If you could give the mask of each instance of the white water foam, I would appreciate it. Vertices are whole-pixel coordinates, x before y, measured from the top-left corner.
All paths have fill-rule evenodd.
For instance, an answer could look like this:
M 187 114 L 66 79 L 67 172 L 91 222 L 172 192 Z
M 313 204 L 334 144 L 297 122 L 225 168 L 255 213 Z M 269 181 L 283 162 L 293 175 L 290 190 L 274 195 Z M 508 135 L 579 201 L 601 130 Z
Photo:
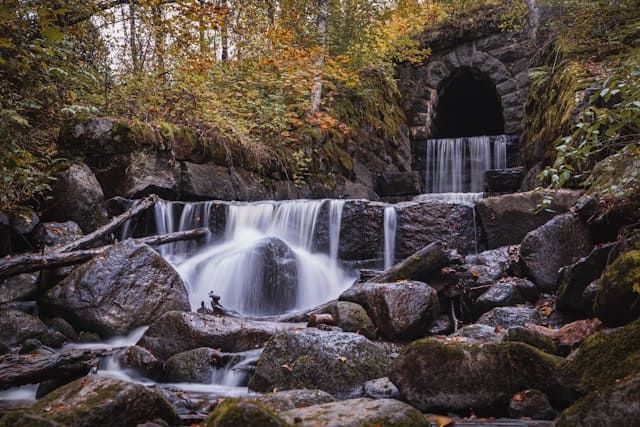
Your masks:
M 387 206 L 384 211 L 384 269 L 387 270 L 394 264 L 395 258 L 395 248 L 397 217 L 396 209 L 392 206 Z

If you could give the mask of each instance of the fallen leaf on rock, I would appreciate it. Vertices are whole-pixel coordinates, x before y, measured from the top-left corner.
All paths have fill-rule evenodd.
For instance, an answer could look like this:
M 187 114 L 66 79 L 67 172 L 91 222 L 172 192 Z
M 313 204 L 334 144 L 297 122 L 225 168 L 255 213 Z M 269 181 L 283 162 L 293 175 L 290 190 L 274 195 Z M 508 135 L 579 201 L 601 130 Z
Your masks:
M 282 368 L 290 372 L 294 371 L 293 370 L 288 364 L 284 364 L 280 366 L 282 367 Z
M 538 325 L 532 324 L 525 324 L 526 327 L 550 338 L 564 345 L 572 346 L 577 344 L 596 332 L 602 327 L 602 323 L 598 318 L 591 319 L 579 320 L 565 325 L 559 329 L 553 329 Z
M 453 419 L 445 416 L 435 415 L 426 415 L 426 420 L 432 424 L 434 423 L 439 427 L 445 427 L 454 425 L 454 423 Z

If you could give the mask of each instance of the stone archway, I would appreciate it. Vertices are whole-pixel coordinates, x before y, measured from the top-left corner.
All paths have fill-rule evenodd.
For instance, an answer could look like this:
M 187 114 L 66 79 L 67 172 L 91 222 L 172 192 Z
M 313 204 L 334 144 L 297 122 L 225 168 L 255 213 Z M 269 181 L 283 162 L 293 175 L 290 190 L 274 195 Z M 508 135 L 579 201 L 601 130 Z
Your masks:
M 495 135 L 504 134 L 504 120 L 501 100 L 491 78 L 476 68 L 466 67 L 459 67 L 441 82 L 437 89 L 438 97 L 435 105 L 431 129 L 432 138 L 453 138 L 486 135 Z

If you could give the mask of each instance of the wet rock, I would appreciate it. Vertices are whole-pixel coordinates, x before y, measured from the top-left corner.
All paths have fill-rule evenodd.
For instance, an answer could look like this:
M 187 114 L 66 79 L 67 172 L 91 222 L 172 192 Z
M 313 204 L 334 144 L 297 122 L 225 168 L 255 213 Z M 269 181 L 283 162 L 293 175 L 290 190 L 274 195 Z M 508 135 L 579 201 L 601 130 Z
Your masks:
M 389 283 L 410 280 L 423 282 L 431 279 L 441 272 L 442 267 L 459 262 L 459 255 L 454 251 L 446 251 L 443 242 L 437 241 L 424 247 L 409 257 L 396 264 L 386 271 L 370 279 L 370 282 L 381 283 Z
M 146 377 L 152 379 L 158 379 L 162 376 L 163 370 L 162 362 L 155 357 L 151 352 L 137 345 L 126 348 L 115 354 L 114 356 L 122 368 L 127 369 L 133 369 L 141 373 Z
M 9 254 L 11 250 L 11 232 L 9 218 L 4 212 L 0 212 L 0 257 L 3 257 Z
M 452 332 L 453 330 L 452 320 L 446 315 L 442 314 L 442 315 L 437 316 L 429 327 L 427 335 L 431 336 L 438 335 L 446 335 Z
M 253 321 L 230 317 L 221 317 L 197 313 L 176 311 L 167 313 L 152 324 L 137 344 L 147 349 L 164 361 L 175 354 L 202 347 L 208 347 L 218 349 L 223 352 L 240 352 L 254 349 L 263 346 L 268 339 L 279 332 L 289 329 L 297 329 L 298 325 L 292 324 Z
M 550 354 L 556 354 L 556 346 L 552 338 L 534 330 L 523 326 L 515 326 L 508 329 L 504 338 L 505 341 L 524 343 Z
M 190 310 L 188 297 L 184 284 L 173 267 L 149 246 L 136 244 L 131 241 L 124 241 L 113 246 L 101 256 L 97 257 L 77 268 L 66 278 L 47 293 L 43 302 L 48 309 L 62 315 L 79 329 L 96 332 L 104 336 L 124 334 L 139 326 L 147 325 L 165 313 L 172 310 Z
M 363 200 L 352 200 L 344 203 L 340 232 L 339 258 L 343 260 L 356 260 L 373 259 L 378 258 L 383 247 L 383 240 L 384 236 L 383 229 L 383 212 L 386 204 L 375 202 L 370 202 Z M 319 241 L 319 247 L 329 247 L 328 234 L 327 233 L 326 242 Z
M 523 239 L 520 249 L 521 258 L 527 274 L 542 291 L 554 291 L 558 288 L 559 272 L 560 268 L 574 263 L 583 256 L 589 255 L 593 247 L 590 233 L 586 225 L 575 215 L 568 213 L 554 218 L 542 226 L 531 232 Z
M 537 420 L 554 420 L 558 413 L 552 407 L 546 395 L 541 391 L 533 389 L 528 389 L 515 394 L 512 398 L 509 404 L 509 416 L 513 418 L 525 418 Z
M 233 427 L 237 426 L 252 427 L 285 427 L 289 425 L 284 419 L 266 406 L 255 401 L 236 399 L 227 399 L 217 406 L 214 412 L 209 415 L 204 422 L 204 427 Z
M 473 324 L 469 325 L 465 325 L 454 333 L 449 336 L 454 337 L 459 337 L 463 338 L 465 342 L 474 343 L 479 343 L 498 342 L 503 341 L 504 333 L 497 328 L 496 327 L 482 324 Z
M 230 175 L 235 194 L 235 200 L 248 201 L 256 201 L 269 199 L 271 196 L 267 189 L 262 183 L 257 175 L 240 168 L 236 168 L 232 167 L 230 170 Z
M 48 334 L 48 330 L 44 323 L 39 318 L 23 312 L 15 310 L 0 310 L 0 342 L 10 347 L 18 345 L 31 338 L 41 339 Z
M 184 161 L 182 169 L 181 191 L 183 196 L 189 199 L 212 200 L 236 200 L 236 193 L 227 167 L 208 164 L 197 164 Z
M 310 313 L 311 315 L 316 314 L 328 314 L 332 317 L 333 323 L 345 332 L 352 332 L 361 334 L 370 339 L 375 339 L 377 335 L 377 329 L 368 315 L 365 309 L 360 305 L 355 303 L 344 301 L 336 301 L 328 304 L 321 308 Z
M 640 402 L 638 398 L 640 394 L 640 374 L 636 374 L 623 379 L 603 389 L 598 390 L 591 393 L 564 411 L 556 421 L 555 426 L 560 427 L 591 426 L 605 427 L 634 426 L 640 418 Z
M 256 398 L 255 400 L 278 412 L 304 407 L 328 403 L 337 401 L 336 399 L 328 393 L 321 390 L 315 390 L 302 389 L 298 390 L 287 390 L 274 393 L 269 393 Z
M 513 342 L 478 344 L 442 343 L 432 339 L 423 339 L 414 342 L 406 347 L 392 365 L 389 377 L 398 387 L 403 398 L 408 402 L 424 412 L 433 411 L 450 411 L 462 413 L 471 409 L 475 411 L 484 409 L 506 407 L 515 393 L 528 387 L 540 389 L 557 401 L 561 401 L 568 397 L 566 389 L 559 384 L 556 377 L 563 359 L 545 353 L 525 344 Z
M 466 261 L 470 266 L 469 268 L 478 279 L 478 284 L 487 284 L 506 276 L 507 276 L 512 268 L 519 251 L 519 246 L 506 246 L 495 249 L 484 251 L 475 256 L 467 256 Z
M 640 285 L 640 250 L 634 250 L 623 254 L 612 264 L 608 267 L 598 282 L 598 288 L 594 305 L 594 314 L 601 319 L 604 324 L 610 327 L 620 326 L 630 322 L 640 317 L 640 295 L 637 290 Z
M 312 406 L 283 412 L 281 416 L 293 425 L 307 427 L 320 427 L 339 426 L 350 427 L 383 425 L 388 426 L 408 426 L 425 427 L 429 424 L 420 412 L 406 403 L 391 399 L 383 399 L 375 400 L 363 398 Z
M 446 244 L 449 248 L 458 250 L 465 254 L 476 250 L 476 240 L 473 207 L 465 204 L 444 203 L 437 201 L 425 201 L 423 202 L 411 202 L 401 203 L 394 206 L 397 212 L 396 259 L 402 259 L 410 256 L 432 242 L 440 241 Z
M 378 329 L 381 336 L 388 339 L 409 339 L 426 335 L 430 323 L 435 319 L 439 306 L 437 292 L 426 283 L 418 282 L 403 281 L 392 283 L 360 283 L 353 286 L 341 294 L 340 300 L 356 303 L 364 307 Z
M 178 383 L 182 382 L 207 384 L 211 382 L 214 367 L 222 365 L 222 354 L 214 349 L 204 347 L 176 354 L 169 358 L 164 364 L 165 378 L 167 382 L 171 382 Z
M 605 330 L 592 335 L 585 339 L 580 345 L 577 350 L 570 355 L 565 362 L 562 369 L 562 381 L 568 386 L 583 394 L 589 393 L 600 388 L 609 386 L 630 375 L 638 373 L 638 362 L 640 358 L 640 319 L 622 327 L 610 330 Z
M 98 118 L 72 120 L 66 123 L 61 131 L 59 140 L 58 142 L 61 148 L 70 153 L 79 155 L 100 156 L 104 156 L 131 152 L 136 148 L 136 144 L 132 139 L 129 128 L 126 124 L 118 122 L 116 119 L 102 117 Z
M 502 196 L 485 198 L 476 203 L 476 209 L 490 249 L 510 245 L 519 244 L 528 232 L 532 231 L 544 224 L 559 213 L 567 212 L 579 198 L 580 192 L 561 190 L 555 193 L 535 191 L 511 194 Z M 550 207 L 553 212 L 537 209 L 541 204 L 546 194 L 554 199 Z
M 75 381 L 52 392 L 39 401 L 29 411 L 34 414 L 66 425 L 91 427 L 101 425 L 115 425 L 128 426 L 156 419 L 161 419 L 173 426 L 181 425 L 181 421 L 175 411 L 165 399 L 157 392 L 141 385 L 98 376 L 89 376 Z
M 516 168 L 500 169 L 495 169 L 487 170 L 484 175 L 484 192 L 489 194 L 504 193 L 514 193 L 518 191 L 524 178 L 524 169 L 521 167 L 514 167 Z
M 82 230 L 78 224 L 72 221 L 68 221 L 60 223 L 54 222 L 41 223 L 35 230 L 34 240 L 39 244 L 43 244 L 49 247 L 53 247 L 69 243 L 78 239 L 83 236 Z
M 0 427 L 14 427 L 18 426 L 23 427 L 67 427 L 66 425 L 26 412 L 21 412 L 13 411 L 4 415 L 0 420 Z
M 536 308 L 532 307 L 521 306 L 519 307 L 497 307 L 485 313 L 478 319 L 476 323 L 483 324 L 495 327 L 499 327 L 505 329 L 515 326 L 524 326 L 529 323 L 534 324 L 543 324 L 543 318 Z
M 66 221 L 71 220 L 77 223 L 85 233 L 91 232 L 108 221 L 108 215 L 106 210 L 104 193 L 94 174 L 87 165 L 79 163 L 71 166 L 59 174 L 52 187 L 51 199 L 47 204 L 46 219 L 53 221 Z
M 38 283 L 38 273 L 26 273 L 20 275 L 14 276 L 6 279 L 0 283 L 0 305 L 14 301 L 25 301 L 35 299 L 37 293 Z
M 474 308 L 478 314 L 484 313 L 496 307 L 514 306 L 515 305 L 524 303 L 525 301 L 519 290 L 514 284 L 507 282 L 498 282 L 493 285 L 475 301 Z
M 9 219 L 12 238 L 12 245 L 13 250 L 34 250 L 36 247 L 32 239 L 34 231 L 40 222 L 38 215 L 32 209 L 22 207 L 19 209 L 9 214 Z
M 602 329 L 602 322 L 598 319 L 586 319 L 572 322 L 565 325 L 558 329 L 553 329 L 538 325 L 528 325 L 528 328 L 540 334 L 552 339 L 560 353 L 567 354 L 588 337 Z
M 364 392 L 365 396 L 370 398 L 377 399 L 400 399 L 400 394 L 398 388 L 390 381 L 388 377 L 384 377 L 366 382 L 364 385 Z
M 411 172 L 391 172 L 382 174 L 377 176 L 376 189 L 376 193 L 382 196 L 399 196 L 416 195 L 421 193 L 421 188 L 420 177 L 417 171 L 413 171 Z
M 41 348 L 42 348 L 42 343 L 37 339 L 33 338 L 29 338 L 24 341 L 21 346 L 19 352 L 21 354 L 26 354 L 31 353 Z
M 275 389 L 318 388 L 340 398 L 362 395 L 363 385 L 366 381 L 384 376 L 390 362 L 389 355 L 364 337 L 353 333 L 323 332 L 309 328 L 298 333 L 286 333 L 278 335 L 269 340 L 257 364 L 255 372 L 249 382 L 250 389 L 265 392 Z
M 76 341 L 78 339 L 78 335 L 70 323 L 63 319 L 59 317 L 55 317 L 47 321 L 48 326 L 59 332 L 67 338 L 72 341 Z

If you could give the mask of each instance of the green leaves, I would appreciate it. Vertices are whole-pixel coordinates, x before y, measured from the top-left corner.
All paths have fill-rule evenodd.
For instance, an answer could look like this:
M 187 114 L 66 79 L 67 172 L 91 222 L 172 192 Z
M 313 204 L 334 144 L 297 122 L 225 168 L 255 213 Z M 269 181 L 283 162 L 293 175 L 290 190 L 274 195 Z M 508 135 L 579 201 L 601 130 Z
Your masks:
M 42 30 L 42 34 L 46 41 L 50 43 L 56 43 L 60 41 L 64 38 L 64 34 L 60 28 L 56 27 L 49 27 Z

